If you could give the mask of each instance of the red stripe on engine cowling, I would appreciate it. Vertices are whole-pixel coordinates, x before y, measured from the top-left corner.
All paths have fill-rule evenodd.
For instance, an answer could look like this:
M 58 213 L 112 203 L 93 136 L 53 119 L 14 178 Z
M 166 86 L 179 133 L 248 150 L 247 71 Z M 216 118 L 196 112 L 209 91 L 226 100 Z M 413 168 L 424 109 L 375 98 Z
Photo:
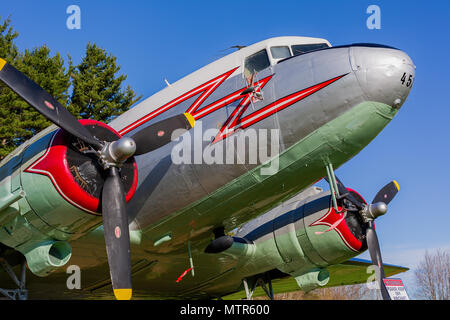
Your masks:
M 51 180 L 57 192 L 67 201 L 76 207 L 91 214 L 100 215 L 99 210 L 99 199 L 91 195 L 81 188 L 75 180 L 70 170 L 66 156 L 66 137 L 65 133 L 62 129 L 58 129 L 54 134 L 51 140 L 48 148 L 44 154 L 26 169 L 24 171 L 30 173 L 45 175 Z M 131 200 L 137 188 L 138 175 L 136 162 L 133 162 L 134 174 L 132 186 L 125 197 L 127 202 Z M 89 119 L 87 120 L 78 120 L 84 125 L 95 125 L 104 127 L 111 131 L 120 138 L 120 134 L 112 128 L 101 122 Z

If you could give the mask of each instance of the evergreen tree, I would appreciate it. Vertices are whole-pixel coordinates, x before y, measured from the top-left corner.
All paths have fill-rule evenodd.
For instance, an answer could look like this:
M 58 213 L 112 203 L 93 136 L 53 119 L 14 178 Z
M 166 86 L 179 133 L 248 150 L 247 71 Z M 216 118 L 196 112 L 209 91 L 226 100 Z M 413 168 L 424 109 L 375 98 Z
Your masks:
M 116 62 L 116 58 L 94 44 L 88 43 L 85 56 L 80 64 L 74 66 L 70 62 L 70 74 L 72 79 L 73 91 L 68 109 L 79 118 L 86 118 L 95 119 L 104 122 L 108 122 L 127 110 L 142 97 L 140 96 L 136 98 L 136 94 L 129 85 L 124 91 L 121 89 L 122 83 L 127 77 L 124 75 L 116 76 L 120 68 Z
M 9 17 L 0 25 L 0 57 L 9 61 L 14 61 L 17 55 L 18 51 L 14 41 L 18 36 L 18 34 L 10 25 L 11 22 Z
M 15 67 L 29 77 L 57 99 L 63 106 L 66 105 L 68 97 L 68 91 L 70 84 L 70 78 L 64 67 L 64 62 L 59 53 L 50 57 L 50 49 L 45 45 L 31 51 L 27 50 L 18 58 Z M 21 138 L 16 139 L 16 144 L 19 144 L 30 138 L 47 127 L 52 123 L 48 120 L 22 99 L 18 98 L 12 105 L 16 110 L 17 117 L 15 126 L 17 135 Z
M 0 158 L 4 157 L 22 143 L 51 124 L 49 121 L 3 84 L 1 84 L 0 103 L 0 138 L 2 142 L 0 150 Z M 68 97 L 68 89 L 70 85 L 70 79 L 64 68 L 64 62 L 58 53 L 54 57 L 50 56 L 50 49 L 45 45 L 30 51 L 26 50 L 23 54 L 19 54 L 13 59 L 5 59 L 10 63 L 58 99 L 64 106 Z
M 46 45 L 21 53 L 14 42 L 19 34 L 10 26 L 11 22 L 8 17 L 0 26 L 0 56 L 25 74 L 55 97 L 62 105 L 67 107 L 77 118 L 87 118 L 107 122 L 129 109 L 140 97 L 136 98 L 136 94 L 129 86 L 122 91 L 122 82 L 126 79 L 125 75 L 115 76 L 120 69 L 116 62 L 116 58 L 94 44 L 87 44 L 86 54 L 81 63 L 74 66 L 69 56 L 69 67 L 67 71 L 64 66 L 64 62 L 59 53 L 51 57 L 50 50 Z M 0 160 L 2 159 L 22 143 L 52 123 L 42 116 L 0 81 Z M 73 91 L 69 94 L 69 89 L 72 85 Z
M 56 97 L 64 106 L 68 98 L 68 90 L 70 83 L 70 79 L 64 68 L 64 62 L 58 53 L 52 57 L 50 55 L 50 49 L 44 45 L 30 51 L 26 49 L 24 53 L 20 53 L 14 42 L 19 34 L 10 26 L 11 20 L 8 18 L 0 26 L 0 56 L 8 62 L 20 70 L 30 78 Z M 0 82 L 0 159 L 4 158 L 19 145 L 31 137 L 51 124 L 48 121 L 5 85 Z
M 15 110 L 11 107 L 12 103 L 18 98 L 7 86 L 0 82 L 0 160 L 13 150 L 15 149 L 16 145 L 15 140 L 18 136 L 15 129 L 14 125 L 17 119 L 15 114 Z M 14 40 L 18 37 L 18 33 L 10 26 L 11 21 L 8 17 L 0 26 L 0 58 L 2 58 L 14 65 L 18 55 L 18 50 Z

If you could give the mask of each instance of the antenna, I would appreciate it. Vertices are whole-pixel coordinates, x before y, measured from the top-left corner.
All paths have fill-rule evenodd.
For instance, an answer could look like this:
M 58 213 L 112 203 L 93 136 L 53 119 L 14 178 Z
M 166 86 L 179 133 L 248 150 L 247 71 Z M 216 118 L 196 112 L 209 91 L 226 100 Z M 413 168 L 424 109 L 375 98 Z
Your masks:
M 230 47 L 229 47 L 223 50 L 220 51 L 222 52 L 226 51 L 230 49 L 235 49 L 240 50 L 248 46 L 239 45 L 235 45 Z

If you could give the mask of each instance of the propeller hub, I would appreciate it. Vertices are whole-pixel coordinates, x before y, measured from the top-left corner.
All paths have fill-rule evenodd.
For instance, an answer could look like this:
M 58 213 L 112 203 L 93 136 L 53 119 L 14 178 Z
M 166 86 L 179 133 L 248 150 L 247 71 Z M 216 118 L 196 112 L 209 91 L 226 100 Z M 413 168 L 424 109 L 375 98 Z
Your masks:
M 104 168 L 108 168 L 112 166 L 118 167 L 129 158 L 135 154 L 136 150 L 136 145 L 135 141 L 131 138 L 127 137 L 123 137 L 116 141 L 106 143 L 102 150 L 99 152 L 100 156 L 99 155 L 100 162 Z
M 371 221 L 387 213 L 388 208 L 386 203 L 382 202 L 376 202 L 378 203 L 373 203 L 367 206 L 363 209 L 361 214 L 366 221 Z
M 130 157 L 135 153 L 136 149 L 136 145 L 135 141 L 131 138 L 127 137 L 122 137 L 122 138 L 118 140 L 111 143 L 109 147 L 111 155 L 115 158 L 116 161 L 124 161 Z

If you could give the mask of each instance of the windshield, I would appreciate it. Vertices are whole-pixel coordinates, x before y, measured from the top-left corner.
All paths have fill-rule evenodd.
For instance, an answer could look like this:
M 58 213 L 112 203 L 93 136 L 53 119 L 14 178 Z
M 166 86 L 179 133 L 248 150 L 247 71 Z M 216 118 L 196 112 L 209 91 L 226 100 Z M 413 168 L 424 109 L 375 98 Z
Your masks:
M 288 46 L 277 46 L 275 47 L 271 47 L 270 49 L 273 59 L 281 59 L 286 58 L 291 56 L 291 54 Z
M 302 54 L 308 52 L 324 48 L 328 48 L 329 47 L 328 44 L 324 43 L 319 43 L 315 44 L 310 44 L 296 45 L 292 45 L 292 51 L 294 55 L 294 56 Z

